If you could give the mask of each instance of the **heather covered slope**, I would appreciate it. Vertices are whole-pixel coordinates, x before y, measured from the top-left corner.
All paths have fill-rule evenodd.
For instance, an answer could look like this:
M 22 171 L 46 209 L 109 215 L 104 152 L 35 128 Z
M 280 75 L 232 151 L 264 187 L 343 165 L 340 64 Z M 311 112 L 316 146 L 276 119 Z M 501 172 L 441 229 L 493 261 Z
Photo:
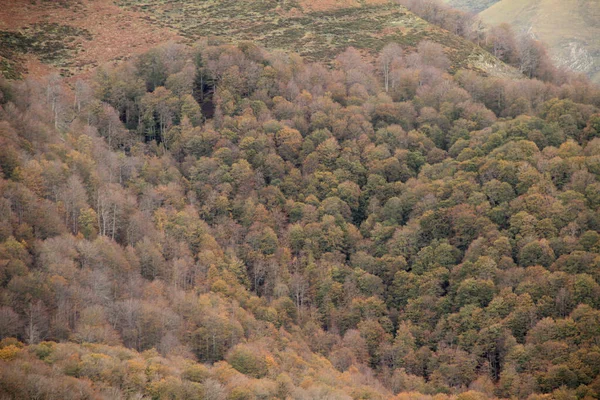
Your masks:
M 295 55 L 267 51 L 246 42 L 237 46 L 200 42 L 193 47 L 168 43 L 120 65 L 102 67 L 91 77 L 69 85 L 57 75 L 0 84 L 0 366 L 0 398 L 299 399 L 485 399 L 490 398 L 595 399 L 600 391 L 600 91 L 585 81 L 570 77 L 559 85 L 535 80 L 486 77 L 468 70 L 453 71 L 442 46 L 424 41 L 406 54 L 399 45 L 386 46 L 372 62 L 352 47 L 338 54 L 328 68 Z
M 502 0 L 479 14 L 484 22 L 495 25 L 506 22 L 514 26 L 516 30 L 526 32 L 534 36 L 546 44 L 556 64 L 570 69 L 588 74 L 596 83 L 600 82 L 600 2 L 592 0 Z
M 175 33 L 144 20 L 143 15 L 120 8 L 111 0 L 70 0 L 50 1 L 6 0 L 0 2 L 0 68 L 3 75 L 8 78 L 17 78 L 28 72 L 39 77 L 56 71 L 66 76 L 74 74 L 85 74 L 97 66 L 108 62 L 126 59 L 146 51 L 162 43 L 182 39 Z
M 424 21 L 394 2 L 380 0 L 364 1 L 336 1 L 214 0 L 201 2 L 189 0 L 166 1 L 160 0 L 66 0 L 59 2 L 17 0 L 12 2 L 0 12 L 0 67 L 5 76 L 11 78 L 18 77 L 28 71 L 42 75 L 56 69 L 66 76 L 85 73 L 103 63 L 127 59 L 146 50 L 154 45 L 170 41 L 191 43 L 202 38 L 210 38 L 224 42 L 250 41 L 272 50 L 293 51 L 311 59 L 327 62 L 350 45 L 373 55 L 389 42 L 397 42 L 407 49 L 412 49 L 422 40 L 427 39 L 443 45 L 456 69 L 467 68 L 493 75 L 516 77 L 518 73 L 473 43 Z

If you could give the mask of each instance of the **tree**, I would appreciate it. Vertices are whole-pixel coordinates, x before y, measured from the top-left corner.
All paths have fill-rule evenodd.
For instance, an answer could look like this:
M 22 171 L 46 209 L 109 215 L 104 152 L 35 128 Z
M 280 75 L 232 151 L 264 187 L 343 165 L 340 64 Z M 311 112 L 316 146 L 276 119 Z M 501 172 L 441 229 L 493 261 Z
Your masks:
M 84 309 L 78 322 L 78 324 L 75 330 L 75 340 L 79 342 L 86 343 L 118 344 L 120 341 L 117 333 L 109 323 L 104 309 L 100 306 L 93 306 Z
M 194 127 L 198 126 L 202 123 L 203 119 L 202 111 L 200 106 L 190 94 L 183 96 L 182 100 L 181 111 L 181 115 L 182 125 L 184 125 L 184 119 L 188 118 L 190 122 Z
M 491 43 L 492 54 L 507 63 L 512 65 L 516 62 L 517 56 L 517 43 L 511 28 L 509 24 L 503 24 L 492 27 L 490 31 L 486 36 L 486 41 Z
M 543 239 L 538 241 L 533 241 L 523 246 L 519 253 L 519 264 L 523 266 L 541 265 L 547 267 L 549 267 L 555 259 L 554 253 L 547 240 Z
M 361 337 L 365 339 L 372 366 L 378 364 L 380 355 L 379 352 L 379 347 L 390 339 L 389 335 L 378 322 L 372 319 L 362 320 L 358 325 L 358 329 L 361 335 Z
M 21 332 L 22 324 L 21 318 L 19 316 L 11 307 L 3 306 L 0 309 L 0 338 L 14 337 Z
M 122 228 L 123 222 L 128 206 L 132 199 L 127 197 L 120 185 L 114 183 L 110 183 L 98 188 L 96 195 L 96 213 L 98 220 L 97 225 L 100 236 L 110 236 L 113 240 L 117 236 L 118 230 Z
M 590 116 L 585 129 L 583 130 L 585 140 L 591 140 L 597 137 L 600 137 L 600 114 L 594 114 Z
M 169 282 L 172 277 L 168 275 L 167 265 L 161 252 L 157 245 L 151 241 L 147 236 L 135 246 L 140 260 L 141 273 L 142 277 L 152 280 L 160 278 Z
M 242 325 L 234 318 L 230 311 L 217 301 L 213 306 L 209 303 L 211 299 L 209 296 L 205 295 L 199 299 L 200 307 L 198 310 L 199 314 L 195 314 L 195 324 L 196 328 L 192 333 L 192 338 L 191 345 L 194 352 L 199 359 L 206 362 L 214 362 L 223 359 L 230 348 L 234 347 L 242 338 L 244 333 Z M 213 301 L 217 300 L 212 296 Z
M 155 90 L 158 86 L 163 86 L 167 78 L 167 67 L 164 62 L 159 49 L 155 49 L 140 56 L 137 61 L 136 64 L 138 74 L 143 78 L 146 84 L 146 89 L 151 92 Z
M 397 67 L 401 60 L 403 54 L 403 50 L 398 44 L 394 43 L 389 43 L 384 47 L 380 53 L 379 58 L 379 66 L 384 78 L 384 87 L 386 92 L 389 92 L 390 82 L 390 78 L 392 74 L 394 68 Z
M 97 225 L 98 217 L 95 211 L 91 208 L 86 208 L 84 209 L 80 209 L 78 219 L 77 218 L 78 229 L 83 235 L 86 239 L 91 240 L 95 239 L 98 233 L 98 229 Z
M 298 273 L 293 273 L 290 279 L 290 286 L 291 294 L 298 310 L 300 313 L 304 304 L 308 299 L 308 295 L 309 285 L 306 279 L 302 275 Z
M 536 41 L 528 36 L 524 34 L 517 40 L 518 56 L 518 65 L 521 72 L 530 78 L 536 77 L 545 80 L 551 80 L 554 73 L 553 68 L 549 60 L 545 49 L 541 43 Z
M 450 66 L 450 62 L 445 54 L 442 46 L 436 43 L 429 41 L 423 41 L 419 43 L 417 50 L 424 66 L 432 66 L 437 68 L 443 71 L 447 70 Z
M 490 280 L 485 280 L 469 278 L 460 283 L 457 289 L 456 300 L 459 306 L 462 306 L 468 304 L 477 304 L 482 307 L 486 307 L 493 298 L 495 293 L 495 284 Z
M 278 153 L 284 160 L 289 161 L 295 162 L 299 154 L 299 151 L 302 145 L 302 136 L 299 131 L 286 127 L 284 127 L 276 132 L 276 140 L 278 148 Z
M 29 303 L 25 311 L 25 338 L 28 344 L 35 344 L 45 339 L 48 333 L 48 313 L 41 300 L 37 300 L 37 301 Z
M 232 349 L 227 356 L 227 360 L 233 368 L 242 373 L 256 378 L 262 378 L 268 373 L 268 366 L 264 356 L 259 349 L 250 347 L 251 346 L 239 344 Z
M 77 175 L 72 175 L 61 189 L 59 197 L 64 208 L 65 220 L 65 224 L 75 236 L 78 232 L 80 226 L 79 222 L 81 215 L 81 210 L 88 208 L 87 198 L 87 194 L 80 179 Z M 89 228 L 87 233 L 89 234 Z
M 145 123 L 145 131 L 146 137 L 150 140 L 157 139 L 159 143 L 164 141 L 166 133 L 172 125 L 176 117 L 179 117 L 178 112 L 178 102 L 177 98 L 173 96 L 172 92 L 161 86 L 156 88 L 153 92 L 145 94 L 140 101 L 142 113 L 142 117 Z

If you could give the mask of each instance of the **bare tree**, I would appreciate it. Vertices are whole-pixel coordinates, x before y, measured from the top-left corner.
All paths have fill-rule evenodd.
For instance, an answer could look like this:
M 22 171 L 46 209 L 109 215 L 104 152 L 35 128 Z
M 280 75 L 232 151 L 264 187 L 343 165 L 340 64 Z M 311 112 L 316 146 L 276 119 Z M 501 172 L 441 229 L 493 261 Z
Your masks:
M 10 307 L 2 306 L 0 309 L 0 338 L 15 336 L 21 329 L 22 323 L 18 314 Z
M 291 293 L 298 309 L 299 313 L 306 299 L 308 290 L 308 283 L 305 278 L 300 274 L 296 273 L 291 276 L 290 285 Z
M 385 46 L 382 50 L 379 57 L 379 65 L 380 69 L 383 74 L 384 78 L 384 83 L 385 91 L 389 92 L 390 75 L 394 66 L 395 65 L 400 63 L 403 54 L 403 50 L 398 44 L 394 43 L 390 43 Z
M 52 116 L 55 129 L 58 129 L 59 125 L 59 120 L 60 112 L 62 108 L 61 99 L 64 93 L 60 76 L 57 74 L 52 74 L 48 79 L 46 86 L 46 102 L 50 107 L 52 112 Z
M 72 175 L 67 181 L 60 191 L 58 197 L 62 203 L 64 210 L 65 224 L 75 236 L 78 232 L 78 219 L 80 214 L 80 210 L 88 207 L 87 200 L 87 194 L 83 185 L 80 179 L 77 175 Z
M 77 113 L 81 112 L 82 107 L 84 107 L 92 100 L 93 96 L 93 92 L 89 84 L 79 79 L 75 82 L 74 95 L 74 105 L 77 109 Z
M 25 338 L 28 344 L 35 344 L 46 338 L 48 330 L 48 318 L 46 310 L 41 300 L 30 302 L 26 310 L 26 315 Z

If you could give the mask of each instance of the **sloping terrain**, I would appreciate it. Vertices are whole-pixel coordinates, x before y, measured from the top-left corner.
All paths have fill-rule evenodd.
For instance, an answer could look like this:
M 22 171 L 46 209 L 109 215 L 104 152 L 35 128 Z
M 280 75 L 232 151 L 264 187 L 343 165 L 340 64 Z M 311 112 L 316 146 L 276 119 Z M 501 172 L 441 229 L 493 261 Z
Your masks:
M 465 71 L 449 75 L 442 45 L 419 44 L 415 53 L 402 58 L 397 46 L 384 47 L 377 59 L 390 60 L 388 68 L 374 69 L 355 48 L 346 50 L 330 68 L 256 48 L 246 43 L 217 45 L 211 39 L 192 46 L 162 46 L 70 85 L 56 76 L 0 83 L 0 399 L 307 400 L 592 400 L 600 397 L 600 88 L 580 82 L 561 84 L 525 79 L 499 79 Z M 212 114 L 202 113 L 205 101 L 213 104 Z
M 514 26 L 516 30 L 529 33 L 547 45 L 556 64 L 560 66 L 565 66 L 573 70 L 586 73 L 596 82 L 600 82 L 600 3 L 596 0 L 503 0 L 479 14 L 483 21 L 489 24 L 509 23 Z
M 120 8 L 110 0 L 75 0 L 51 1 L 0 0 L 0 70 L 5 77 L 16 78 L 27 72 L 43 76 L 53 69 L 57 69 L 64 75 L 81 74 L 100 64 L 115 60 L 126 59 L 167 41 L 180 39 L 172 30 L 162 28 L 143 19 L 143 15 Z M 46 68 L 40 66 L 40 61 L 45 64 Z
M 328 61 L 350 45 L 374 54 L 390 42 L 396 42 L 409 49 L 423 40 L 431 40 L 445 46 L 455 68 L 465 68 L 480 69 L 493 74 L 513 74 L 510 69 L 470 42 L 428 23 L 397 4 L 380 1 L 358 3 L 354 2 L 278 1 L 274 0 L 241 2 L 229 0 L 199 2 L 188 0 L 169 1 L 161 0 L 121 0 L 117 3 L 129 10 L 147 13 L 152 21 L 177 31 L 183 36 L 192 40 L 213 36 L 235 41 L 251 40 L 267 48 L 291 50 L 313 60 Z
M 464 68 L 482 71 L 492 75 L 516 76 L 516 72 L 474 44 L 426 22 L 395 3 L 390 3 L 385 0 L 353 1 L 274 0 L 256 1 L 213 0 L 200 2 L 189 0 L 166 1 L 158 0 L 82 0 L 65 3 L 16 1 L 0 11 L 0 63 L 4 76 L 14 78 L 31 69 L 32 61 L 22 57 L 26 52 L 33 53 L 36 59 L 60 69 L 63 75 L 79 74 L 105 62 L 128 58 L 154 45 L 172 40 L 191 43 L 201 38 L 216 37 L 223 41 L 252 41 L 269 49 L 291 50 L 313 60 L 330 61 L 337 54 L 350 46 L 372 53 L 379 51 L 386 43 L 395 42 L 410 50 L 419 42 L 426 39 L 442 44 L 446 49 L 455 69 Z M 51 26 L 54 31 L 76 32 L 59 38 L 42 28 Z
M 444 2 L 453 7 L 460 10 L 473 13 L 478 13 L 490 7 L 500 0 L 444 0 Z

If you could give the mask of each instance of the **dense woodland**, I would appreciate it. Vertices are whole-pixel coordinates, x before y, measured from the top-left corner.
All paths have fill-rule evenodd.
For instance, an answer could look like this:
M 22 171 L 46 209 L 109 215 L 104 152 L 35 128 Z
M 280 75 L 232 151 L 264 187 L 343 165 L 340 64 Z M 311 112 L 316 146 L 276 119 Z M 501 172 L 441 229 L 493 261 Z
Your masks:
M 64 83 L 59 76 L 0 83 L 0 376 L 1 398 L 338 399 L 484 399 L 488 398 L 595 399 L 600 391 L 600 90 L 582 78 L 561 73 L 520 80 L 486 77 L 472 70 L 452 71 L 442 46 L 424 41 L 414 50 L 390 44 L 373 60 L 350 48 L 336 58 L 331 69 L 282 52 L 269 53 L 247 42 L 235 46 L 206 41 L 191 47 L 171 43 L 120 65 L 101 67 L 91 79 Z

